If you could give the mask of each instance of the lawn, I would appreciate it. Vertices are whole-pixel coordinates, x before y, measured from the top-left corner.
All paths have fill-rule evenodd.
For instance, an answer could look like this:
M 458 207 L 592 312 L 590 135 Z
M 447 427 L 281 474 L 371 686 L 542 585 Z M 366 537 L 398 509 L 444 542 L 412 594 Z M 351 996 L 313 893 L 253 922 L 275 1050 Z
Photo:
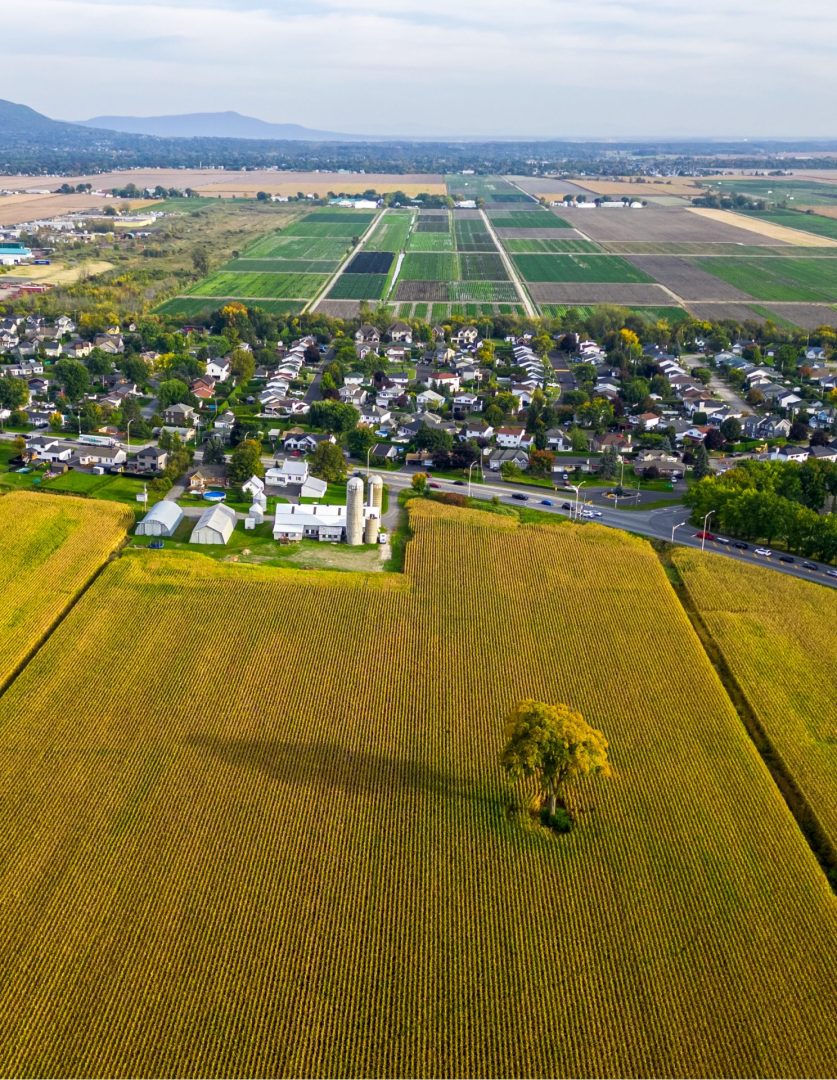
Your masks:
M 222 270 L 209 275 L 190 290 L 190 295 L 226 297 L 255 298 L 296 299 L 307 300 L 314 296 L 323 286 L 327 279 L 327 275 L 230 272 Z
M 654 279 L 618 256 L 608 255 L 582 255 L 518 254 L 512 257 L 518 270 L 525 280 L 536 282 L 590 282 L 613 283 L 637 283 L 652 282 Z
M 404 573 L 339 573 L 220 562 L 185 551 L 133 551 L 109 565 L 0 700 L 2 799 L 0 1071 L 8 1076 L 831 1076 L 836 1068 L 831 1004 L 837 952 L 834 897 L 725 692 L 649 544 L 594 525 L 520 525 L 518 519 L 425 503 L 412 507 Z M 528 696 L 575 707 L 608 738 L 614 775 L 568 785 L 576 827 L 566 836 L 545 833 L 516 808 L 499 765 L 505 715 Z
M 837 257 L 813 257 L 725 258 L 693 258 L 693 264 L 738 288 L 758 300 L 837 302 Z

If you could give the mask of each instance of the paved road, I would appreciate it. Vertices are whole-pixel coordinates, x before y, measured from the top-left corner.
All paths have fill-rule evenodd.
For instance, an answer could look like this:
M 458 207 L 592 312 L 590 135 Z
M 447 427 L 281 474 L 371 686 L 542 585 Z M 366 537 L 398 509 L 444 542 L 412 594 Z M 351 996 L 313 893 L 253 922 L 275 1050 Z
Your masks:
M 688 523 L 689 510 L 681 505 L 653 510 L 624 511 L 603 506 L 595 511 L 597 516 L 591 520 L 597 524 L 629 531 L 644 537 L 672 542 L 672 528 L 679 526 L 674 533 L 674 544 L 700 549 L 702 541 L 695 536 L 698 530 Z M 524 505 L 523 500 L 514 499 L 514 493 L 526 495 L 526 504 L 538 510 L 566 517 L 571 516 L 571 511 L 562 509 L 562 503 L 574 503 L 574 492 L 551 492 L 545 489 L 542 494 L 526 488 L 490 481 L 472 485 L 471 493 L 474 497 L 490 499 L 496 495 L 505 505 Z M 755 556 L 753 544 L 745 552 L 730 546 L 707 542 L 704 549 L 752 565 L 760 566 L 837 589 L 837 578 L 828 578 L 826 570 L 835 568 L 822 566 L 816 572 L 804 569 L 799 558 L 795 556 L 793 565 L 779 562 L 777 553 L 771 559 Z M 381 474 L 393 493 L 411 486 L 413 475 L 402 472 L 385 472 Z M 448 480 L 430 478 L 431 482 L 442 490 L 466 494 L 467 487 Z M 542 505 L 542 499 L 548 499 L 552 505 Z

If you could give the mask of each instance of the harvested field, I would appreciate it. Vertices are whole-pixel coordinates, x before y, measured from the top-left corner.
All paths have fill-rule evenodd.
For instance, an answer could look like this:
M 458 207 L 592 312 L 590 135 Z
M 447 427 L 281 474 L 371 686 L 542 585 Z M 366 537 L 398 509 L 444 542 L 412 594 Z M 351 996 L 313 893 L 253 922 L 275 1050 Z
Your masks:
M 569 222 L 595 241 L 693 242 L 702 243 L 717 242 L 775 245 L 775 240 L 738 227 L 725 218 L 718 220 L 701 216 L 684 207 L 648 207 L 637 210 L 575 210 L 566 214 Z
M 585 188 L 596 195 L 605 196 L 627 196 L 637 200 L 652 196 L 696 196 L 702 194 L 705 186 L 698 181 L 690 178 L 677 178 L 643 181 L 638 181 L 634 176 L 609 180 L 584 180 Z
M 518 254 L 513 257 L 513 262 L 525 280 L 535 282 L 568 282 L 579 281 L 602 282 L 652 282 L 655 278 L 617 256 L 610 255 L 586 254 L 582 255 Z
M 629 306 L 646 304 L 667 306 L 671 304 L 671 296 L 657 284 L 601 284 L 586 282 L 573 282 L 569 283 L 536 283 L 528 285 L 528 291 L 536 303 L 583 305 L 602 303 Z
M 359 301 L 334 300 L 330 298 L 326 298 L 317 305 L 317 312 L 333 317 L 349 319 L 357 316 L 360 309 L 360 305 Z
M 576 195 L 581 194 L 591 194 L 591 189 L 586 186 L 582 186 L 582 181 L 574 182 L 558 178 L 544 177 L 521 177 L 511 176 L 506 179 L 536 198 L 543 197 L 553 199 L 568 194 Z
M 751 298 L 748 293 L 708 272 L 720 260 L 708 259 L 698 262 L 671 256 L 626 256 L 627 261 L 670 289 L 684 300 L 747 300 Z
M 826 304 L 815 304 L 770 302 L 769 308 L 763 308 L 764 311 L 805 330 L 813 330 L 823 325 L 837 327 L 837 312 L 833 306 Z
M 73 184 L 88 183 L 104 189 L 121 188 L 131 181 L 140 188 L 157 186 L 183 188 L 190 187 L 202 194 L 224 197 L 239 196 L 255 198 L 259 190 L 274 194 L 296 195 L 300 190 L 305 194 L 316 193 L 325 196 L 330 190 L 340 194 L 359 195 L 371 188 L 381 193 L 401 191 L 412 197 L 423 192 L 438 195 L 446 194 L 444 178 L 437 174 L 364 174 L 264 170 L 200 169 L 132 169 L 125 171 L 83 176 L 31 177 L 14 177 L 15 185 L 36 187 L 57 186 L 66 181 Z
M 25 265 L 15 268 L 11 275 L 0 277 L 0 283 L 7 282 L 13 277 L 46 284 L 64 285 L 72 283 L 81 279 L 98 275 L 114 269 L 114 263 L 98 260 L 89 260 L 76 266 L 66 267 L 59 262 L 47 266 Z
M 740 229 L 758 234 L 774 242 L 783 241 L 791 245 L 811 247 L 837 248 L 837 239 L 820 235 L 812 231 L 808 232 L 795 227 L 790 228 L 782 224 L 778 224 L 762 216 L 735 213 L 730 211 L 695 207 L 689 207 L 688 212 L 713 221 L 732 225 Z
M 0 1072 L 7 1076 L 831 1076 L 836 1070 L 831 1006 L 837 953 L 833 896 L 725 693 L 649 544 L 606 529 L 534 526 L 428 503 L 414 508 L 404 577 L 234 566 L 176 552 L 133 552 L 109 567 L 0 702 L 0 762 L 3 770 L 0 953 Z M 498 762 L 504 714 L 526 695 L 571 703 L 609 738 L 614 777 L 567 787 L 577 826 L 563 838 L 523 828 L 513 815 Z M 239 633 L 216 707 L 196 707 L 229 644 L 231 624 Z M 153 629 L 115 679 L 113 670 L 129 626 Z M 456 655 L 432 647 L 439 638 L 457 641 Z M 311 807 L 326 796 L 331 826 Z M 523 1007 L 548 989 L 549 1008 Z
M 133 210 L 153 206 L 153 200 L 136 199 L 132 200 L 116 199 L 93 195 L 35 195 L 21 194 L 0 196 L 0 226 L 8 227 L 35 220 L 47 219 L 75 212 L 101 209 L 105 206 L 119 207 L 125 205 L 129 206 Z
M 364 250 L 359 252 L 349 261 L 345 269 L 344 274 L 387 274 L 395 258 L 394 253 L 387 251 L 368 251 Z
M 746 304 L 732 302 L 728 303 L 689 303 L 689 309 L 698 320 L 717 321 L 728 319 L 743 325 L 747 321 L 763 323 L 767 320 L 752 307 Z
M 746 255 L 780 255 L 806 253 L 822 253 L 820 249 L 792 249 L 787 245 L 778 245 L 774 247 L 721 242 L 711 243 L 677 241 L 669 243 L 652 241 L 606 241 L 601 241 L 602 249 L 616 254 L 661 255 L 677 255 L 681 256 L 696 255 L 712 256 L 717 255 L 737 256 Z

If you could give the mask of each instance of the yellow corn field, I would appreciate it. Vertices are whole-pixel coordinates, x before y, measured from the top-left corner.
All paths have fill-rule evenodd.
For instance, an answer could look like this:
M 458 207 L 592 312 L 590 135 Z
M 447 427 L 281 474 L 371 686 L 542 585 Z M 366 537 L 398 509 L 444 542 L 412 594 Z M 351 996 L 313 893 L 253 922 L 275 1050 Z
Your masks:
M 135 518 L 127 508 L 115 503 L 93 502 L 83 499 L 19 492 L 0 497 L 0 685 L 4 682 L 37 643 L 125 537 Z
M 673 559 L 691 599 L 773 747 L 796 782 L 833 846 L 837 846 L 837 593 L 830 588 L 733 562 L 728 558 L 678 549 Z
M 652 549 L 642 541 L 596 527 L 522 526 L 477 512 L 414 503 L 405 575 L 357 575 L 223 564 L 187 553 L 134 551 L 110 564 L 0 700 L 0 1066 L 2 1075 L 183 1076 L 827 1076 L 837 1071 L 833 1033 L 837 931 L 834 897 L 723 690 Z M 524 829 L 510 814 L 499 762 L 505 713 L 523 697 L 570 703 L 607 736 L 614 776 L 571 791 L 577 826 L 564 838 Z

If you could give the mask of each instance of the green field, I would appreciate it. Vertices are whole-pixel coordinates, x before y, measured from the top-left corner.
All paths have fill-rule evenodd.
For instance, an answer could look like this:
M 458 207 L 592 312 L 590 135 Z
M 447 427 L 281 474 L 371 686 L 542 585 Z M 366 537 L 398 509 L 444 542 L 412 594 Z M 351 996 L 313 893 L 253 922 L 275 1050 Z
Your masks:
M 413 216 L 409 211 L 388 210 L 364 245 L 364 250 L 371 251 L 383 251 L 397 253 L 405 248 Z
M 805 258 L 785 257 L 751 258 L 706 258 L 693 260 L 695 265 L 749 294 L 756 300 L 837 302 L 837 257 L 811 257 Z
M 523 194 L 520 190 L 500 176 L 484 175 L 469 175 L 454 174 L 444 177 L 450 195 L 461 195 L 469 199 L 483 198 L 489 201 L 498 196 L 515 197 L 515 202 Z
M 496 245 L 482 220 L 473 219 L 454 218 L 454 233 L 457 248 L 461 251 L 496 251 Z
M 602 248 L 598 244 L 579 237 L 570 239 L 534 238 L 529 239 L 513 238 L 504 238 L 502 244 L 509 253 L 537 253 L 552 254 L 601 252 Z
M 837 201 L 837 185 L 802 178 L 798 180 L 791 178 L 767 178 L 760 177 L 729 180 L 711 178 L 708 182 L 712 187 L 726 194 L 740 193 L 766 200 L 770 205 L 782 202 L 793 202 L 801 206 L 834 205 Z
M 351 246 L 348 240 L 325 238 L 287 236 L 283 233 L 273 233 L 258 240 L 243 253 L 244 258 L 265 258 L 304 259 L 338 261 L 344 257 Z
M 831 238 L 837 240 L 837 219 L 816 214 L 799 212 L 791 210 L 776 210 L 763 213 L 752 212 L 749 216 L 791 228 Z
M 351 274 L 343 273 L 338 277 L 328 293 L 328 299 L 336 300 L 343 299 L 376 300 L 383 297 L 388 278 L 388 274 Z
M 540 229 L 548 228 L 567 229 L 573 228 L 569 222 L 546 210 L 534 211 L 488 212 L 492 225 L 495 229 L 502 228 L 519 229 L 523 228 Z
M 462 279 L 468 281 L 484 280 L 489 281 L 503 281 L 508 280 L 508 274 L 505 268 L 502 258 L 499 254 L 476 252 L 466 252 L 459 255 L 459 271 Z
M 327 279 L 327 275 L 319 274 L 290 274 L 231 272 L 219 271 L 208 276 L 191 289 L 189 295 L 204 296 L 280 299 L 310 299 L 322 288 Z
M 454 250 L 454 242 L 452 233 L 448 232 L 437 233 L 425 232 L 418 232 L 414 230 L 410 235 L 407 247 L 407 251 L 421 253 L 426 252 L 442 252 Z
M 514 285 L 511 281 L 460 281 L 448 283 L 448 294 L 451 302 L 485 302 L 496 303 L 501 302 L 514 303 L 520 301 Z
M 305 302 L 282 300 L 274 300 L 261 298 L 242 301 L 238 297 L 232 296 L 217 298 L 200 299 L 193 297 L 180 296 L 167 300 L 156 309 L 157 313 L 174 317 L 196 320 L 206 318 L 214 311 L 231 302 L 243 302 L 249 307 L 256 308 L 276 314 L 296 314 L 302 311 Z
M 579 255 L 517 254 L 512 257 L 518 270 L 527 281 L 540 282 L 651 283 L 653 278 L 619 257 L 610 255 Z
M 298 259 L 236 258 L 225 264 L 223 268 L 225 272 L 237 271 L 263 273 L 304 273 L 327 274 L 336 270 L 339 264 L 339 259 Z
M 404 257 L 399 275 L 399 280 L 436 281 L 456 281 L 460 278 L 459 261 L 456 253 L 439 252 L 433 253 L 422 253 L 408 252 Z

